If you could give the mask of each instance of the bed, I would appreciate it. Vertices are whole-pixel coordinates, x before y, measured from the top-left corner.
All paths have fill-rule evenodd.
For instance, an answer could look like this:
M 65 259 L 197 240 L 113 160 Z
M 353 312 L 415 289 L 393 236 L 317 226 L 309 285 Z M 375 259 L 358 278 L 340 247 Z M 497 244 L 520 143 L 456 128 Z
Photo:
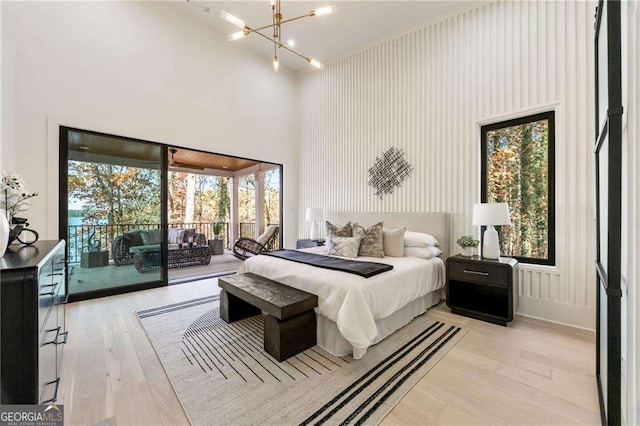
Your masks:
M 268 256 L 255 256 L 244 262 L 238 273 L 251 272 L 299 289 L 318 295 L 318 346 L 337 356 L 352 354 L 355 359 L 361 358 L 370 346 L 375 344 L 405 325 L 432 306 L 439 303 L 445 282 L 445 268 L 443 260 L 449 255 L 449 213 L 339 213 L 335 221 L 341 224 L 351 221 L 368 226 L 383 220 L 385 228 L 393 229 L 403 226 L 412 231 L 429 233 L 437 239 L 442 253 L 439 258 L 423 259 L 408 257 L 392 257 L 378 258 L 358 257 L 357 260 L 393 264 L 393 270 L 368 278 L 342 272 L 324 269 Z M 321 254 L 327 250 L 324 246 L 303 250 Z

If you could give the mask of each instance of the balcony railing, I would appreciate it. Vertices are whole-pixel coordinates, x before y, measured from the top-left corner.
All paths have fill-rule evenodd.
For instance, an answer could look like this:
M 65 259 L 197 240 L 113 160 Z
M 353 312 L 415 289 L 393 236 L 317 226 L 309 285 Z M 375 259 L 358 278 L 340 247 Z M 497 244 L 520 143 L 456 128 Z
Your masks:
M 81 253 L 88 251 L 88 239 L 92 232 L 95 232 L 95 239 L 100 241 L 100 250 L 105 250 L 109 252 L 109 258 L 112 259 L 112 243 L 115 238 L 124 234 L 135 230 L 154 229 L 160 228 L 161 224 L 128 224 L 94 225 L 85 224 L 81 225 L 73 225 L 68 227 L 68 249 L 69 263 L 79 263 L 81 259 Z M 175 223 L 169 224 L 169 228 L 176 228 L 195 229 L 197 233 L 201 233 L 205 235 L 207 239 L 214 239 L 214 223 L 194 222 L 192 223 Z M 240 237 L 245 237 L 255 239 L 255 223 L 241 222 L 239 226 Z M 221 233 L 225 248 L 230 249 L 232 244 L 230 240 L 230 228 L 229 223 L 223 222 L 219 222 L 222 227 Z M 279 249 L 279 239 L 268 246 L 268 250 L 275 250 Z

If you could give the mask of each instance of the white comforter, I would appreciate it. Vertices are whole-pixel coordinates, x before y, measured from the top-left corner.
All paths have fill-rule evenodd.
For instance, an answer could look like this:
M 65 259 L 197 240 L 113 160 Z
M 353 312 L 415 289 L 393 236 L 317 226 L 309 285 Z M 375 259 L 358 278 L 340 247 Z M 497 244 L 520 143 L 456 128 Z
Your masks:
M 375 321 L 388 316 L 415 300 L 443 287 L 445 282 L 445 264 L 440 258 L 424 259 L 409 257 L 389 257 L 381 258 L 360 257 L 356 260 L 379 262 L 393 265 L 394 269 L 367 279 L 354 274 L 320 268 L 268 256 L 255 256 L 244 262 L 237 273 L 251 272 L 317 295 L 319 300 L 318 313 L 336 322 L 338 329 L 342 335 L 354 348 L 365 349 L 372 345 L 377 334 Z M 325 246 L 303 250 L 314 253 L 326 254 Z

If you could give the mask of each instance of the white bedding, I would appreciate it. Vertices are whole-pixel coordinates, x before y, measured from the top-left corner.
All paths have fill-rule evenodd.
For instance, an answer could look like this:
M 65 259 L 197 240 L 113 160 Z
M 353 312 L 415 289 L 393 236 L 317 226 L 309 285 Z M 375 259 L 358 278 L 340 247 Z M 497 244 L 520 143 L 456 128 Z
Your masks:
M 443 287 L 445 282 L 445 264 L 440 258 L 424 259 L 409 257 L 388 257 L 382 258 L 358 257 L 357 261 L 370 261 L 384 263 L 393 265 L 394 269 L 366 279 L 357 275 L 315 267 L 269 256 L 254 256 L 244 262 L 237 273 L 251 272 L 317 295 L 320 302 L 316 312 L 335 322 L 341 334 L 355 349 L 362 353 L 373 344 L 377 334 L 375 321 L 387 317 L 413 301 Z M 320 254 L 326 254 L 326 246 L 302 250 Z

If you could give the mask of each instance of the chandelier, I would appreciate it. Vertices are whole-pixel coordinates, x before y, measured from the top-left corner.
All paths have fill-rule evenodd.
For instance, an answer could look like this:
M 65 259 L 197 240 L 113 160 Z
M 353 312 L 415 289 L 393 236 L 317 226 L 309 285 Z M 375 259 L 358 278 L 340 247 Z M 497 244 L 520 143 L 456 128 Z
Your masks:
M 235 41 L 243 38 L 253 33 L 258 35 L 270 41 L 273 45 L 274 50 L 273 65 L 274 71 L 277 72 L 279 68 L 279 64 L 278 49 L 282 48 L 302 58 L 314 67 L 324 70 L 324 65 L 316 59 L 302 55 L 282 43 L 282 35 L 281 26 L 286 23 L 309 17 L 322 16 L 335 13 L 337 9 L 336 6 L 329 6 L 318 8 L 306 14 L 296 17 L 288 19 L 284 19 L 281 11 L 281 0 L 271 0 L 270 5 L 272 12 L 272 22 L 271 24 L 253 28 L 243 20 L 223 10 L 219 13 L 221 18 L 242 29 L 228 36 L 228 41 Z M 265 30 L 273 30 L 273 36 L 270 36 L 260 31 Z

